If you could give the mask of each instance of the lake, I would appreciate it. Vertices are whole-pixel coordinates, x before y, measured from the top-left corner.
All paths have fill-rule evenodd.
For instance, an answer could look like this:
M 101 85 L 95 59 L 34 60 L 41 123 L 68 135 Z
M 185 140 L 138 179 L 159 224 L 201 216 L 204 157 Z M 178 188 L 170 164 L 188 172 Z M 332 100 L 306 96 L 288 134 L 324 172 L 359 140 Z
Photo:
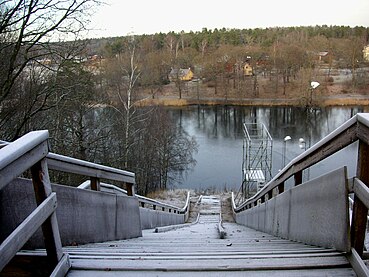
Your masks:
M 283 152 L 287 163 L 304 151 L 299 146 L 299 139 L 303 138 L 306 142 L 306 147 L 311 146 L 334 130 L 358 112 L 363 112 L 363 108 L 353 107 L 334 107 L 314 109 L 310 108 L 275 107 L 212 106 L 211 106 L 192 106 L 183 108 L 167 108 L 173 120 L 178 124 L 189 134 L 195 137 L 200 150 L 195 155 L 197 163 L 193 170 L 187 173 L 182 183 L 171 184 L 179 188 L 203 189 L 214 188 L 218 190 L 229 189 L 235 190 L 239 188 L 242 182 L 243 138 L 243 123 L 256 122 L 264 124 L 273 138 L 272 159 L 272 173 L 273 177 L 282 167 Z M 344 165 L 348 165 L 349 177 L 355 173 L 357 154 L 357 144 L 353 144 L 333 156 L 314 166 L 305 174 L 303 178 L 313 178 Z M 288 135 L 292 139 L 286 142 L 286 148 L 284 152 L 284 139 Z

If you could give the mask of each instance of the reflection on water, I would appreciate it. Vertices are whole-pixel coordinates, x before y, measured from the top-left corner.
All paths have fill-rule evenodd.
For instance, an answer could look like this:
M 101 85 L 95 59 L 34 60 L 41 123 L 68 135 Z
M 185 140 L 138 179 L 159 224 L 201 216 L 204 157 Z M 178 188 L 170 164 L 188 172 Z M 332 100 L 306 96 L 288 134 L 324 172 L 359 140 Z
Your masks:
M 283 138 L 288 135 L 293 138 L 286 143 L 286 163 L 304 151 L 299 146 L 299 138 L 303 138 L 306 142 L 306 148 L 310 147 L 350 118 L 358 112 L 363 112 L 362 108 L 350 108 L 346 107 L 314 109 L 283 107 L 270 107 L 210 106 L 203 107 L 197 106 L 182 108 L 167 108 L 176 124 L 180 124 L 190 135 L 194 135 L 199 145 L 199 151 L 195 156 L 197 164 L 193 171 L 189 172 L 183 183 L 174 185 L 185 188 L 203 188 L 214 187 L 219 189 L 228 188 L 237 189 L 241 184 L 242 147 L 243 133 L 242 127 L 244 122 L 264 123 L 273 138 L 272 171 L 274 176 L 281 168 L 282 158 Z M 310 171 L 305 173 L 305 179 L 308 175 L 312 178 L 343 165 L 349 165 L 349 176 L 353 174 L 356 162 L 356 145 L 352 145 L 326 160 L 312 167 Z

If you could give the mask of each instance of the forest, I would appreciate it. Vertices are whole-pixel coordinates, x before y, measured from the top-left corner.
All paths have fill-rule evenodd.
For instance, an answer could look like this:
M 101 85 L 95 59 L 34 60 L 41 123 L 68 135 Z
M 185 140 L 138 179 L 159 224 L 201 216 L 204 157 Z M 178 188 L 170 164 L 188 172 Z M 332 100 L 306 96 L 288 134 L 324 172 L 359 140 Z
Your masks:
M 187 91 L 194 92 L 189 96 L 196 97 L 203 95 L 210 97 L 288 98 L 304 96 L 309 93 L 309 84 L 311 80 L 319 81 L 323 86 L 319 89 L 323 93 L 329 93 L 330 89 L 334 82 L 334 75 L 339 74 L 337 70 L 347 69 L 352 77 L 349 82 L 345 82 L 340 90 L 344 93 L 363 93 L 368 89 L 369 81 L 367 70 L 363 69 L 367 67 L 368 62 L 363 59 L 363 49 L 369 42 L 369 28 L 365 27 L 331 26 L 302 26 L 298 27 L 279 27 L 260 29 L 219 29 L 209 30 L 205 28 L 200 32 L 180 33 L 171 32 L 166 34 L 160 33 L 149 35 L 132 35 L 121 37 L 93 39 L 85 41 L 85 57 L 98 57 L 100 62 L 96 65 L 97 71 L 104 73 L 105 80 L 112 81 L 115 64 L 129 48 L 127 45 L 134 42 L 136 49 L 136 63 L 142 73 L 135 87 L 144 95 L 154 97 L 164 91 L 170 95 L 177 95 L 180 99 Z M 194 79 L 200 81 L 200 85 L 196 84 L 195 89 L 193 84 L 177 78 L 169 84 L 168 76 L 172 69 L 189 69 L 194 72 Z M 246 77 L 242 69 L 247 63 L 253 69 L 252 77 Z
M 51 150 L 56 153 L 136 172 L 137 192 L 143 194 L 168 187 L 175 180 L 180 180 L 184 173 L 196 163 L 192 155 L 198 150 L 196 141 L 173 122 L 163 107 L 141 105 L 142 100 L 148 97 L 154 98 L 164 91 L 181 99 L 188 84 L 178 78 L 170 83 L 168 75 L 172 69 L 191 68 L 200 84 L 197 93 L 208 94 L 215 97 L 226 94 L 259 97 L 267 96 L 273 98 L 292 96 L 299 91 L 306 92 L 308 81 L 319 77 L 318 70 L 321 66 L 317 53 L 325 51 L 331 55 L 323 62 L 327 73 L 322 81 L 329 85 L 331 72 L 338 68 L 350 69 L 352 77 L 347 89 L 351 91 L 365 90 L 368 86 L 368 77 L 358 69 L 368 66 L 363 59 L 362 51 L 369 39 L 369 27 L 323 26 L 253 29 L 204 29 L 200 32 L 160 33 L 149 35 L 130 35 L 112 38 L 84 39 L 79 35 L 84 26 L 85 11 L 97 3 L 92 0 L 69 0 L 27 1 L 2 1 L 0 10 L 0 140 L 12 141 L 33 130 L 49 129 Z M 53 175 L 58 181 L 76 185 L 83 181 L 70 177 Z M 254 69 L 251 77 L 245 77 L 241 69 L 248 62 Z

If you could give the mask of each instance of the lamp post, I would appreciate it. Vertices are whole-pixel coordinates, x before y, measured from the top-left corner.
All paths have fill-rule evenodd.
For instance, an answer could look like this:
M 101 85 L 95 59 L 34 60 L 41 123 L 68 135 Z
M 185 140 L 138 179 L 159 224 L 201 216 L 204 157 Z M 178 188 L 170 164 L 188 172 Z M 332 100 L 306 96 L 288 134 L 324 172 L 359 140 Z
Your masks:
M 305 152 L 309 146 L 310 147 L 310 139 L 309 141 L 309 145 L 308 147 L 306 143 L 306 142 L 303 138 L 299 138 L 299 148 L 304 150 Z M 307 182 L 310 178 L 310 168 L 307 168 L 307 170 L 303 172 L 305 173 L 304 174 Z
M 306 142 L 303 138 L 299 138 L 299 147 L 300 149 L 304 149 L 305 152 L 307 148 L 306 144 Z
M 283 167 L 285 166 L 286 162 L 286 147 L 287 141 L 291 140 L 291 138 L 289 135 L 285 137 L 283 143 L 283 150 L 282 163 Z
M 319 82 L 313 81 L 310 83 L 310 106 L 312 105 L 313 94 L 313 90 L 317 88 L 320 84 Z

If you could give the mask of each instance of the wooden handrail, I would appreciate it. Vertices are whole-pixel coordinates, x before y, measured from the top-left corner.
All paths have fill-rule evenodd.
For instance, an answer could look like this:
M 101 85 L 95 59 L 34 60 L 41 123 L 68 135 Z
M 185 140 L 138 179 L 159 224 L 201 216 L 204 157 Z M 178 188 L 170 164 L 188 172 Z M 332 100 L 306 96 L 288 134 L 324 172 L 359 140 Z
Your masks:
M 0 190 L 6 186 L 10 182 L 16 178 L 21 174 L 47 155 L 48 151 L 47 139 L 48 137 L 48 131 L 36 131 L 27 134 L 14 142 L 0 149 Z
M 55 268 L 52 275 L 58 275 L 59 272 L 67 270 L 69 267 L 68 256 L 63 254 L 59 230 L 55 212 L 57 203 L 56 198 L 56 194 L 51 192 L 51 186 L 49 178 L 46 157 L 49 151 L 48 144 L 48 131 L 35 131 L 26 135 L 12 143 L 7 144 L 0 149 L 0 190 L 25 171 L 31 169 L 32 181 L 35 193 L 37 207 L 0 245 L 0 271 L 2 270 L 35 232 L 41 226 L 43 234 L 48 260 Z
M 190 193 L 191 192 L 187 192 L 186 202 L 184 206 L 185 207 L 180 208 L 176 206 L 161 202 L 160 201 L 149 198 L 143 196 L 137 195 L 139 202 L 142 203 L 149 205 L 156 205 L 154 206 L 165 208 L 172 209 L 177 211 L 177 213 L 182 214 L 186 213 L 189 207 Z
M 49 153 L 48 141 L 49 133 L 44 130 L 29 133 L 12 143 L 0 141 L 0 190 L 28 169 L 31 169 L 33 186 L 35 191 L 36 201 L 38 208 L 24 221 L 18 227 L 10 236 L 4 240 L 0 246 L 0 253 L 1 257 L 0 272 L 16 253 L 41 225 L 45 241 L 45 246 L 49 260 L 55 267 L 53 274 L 58 274 L 58 272 L 63 272 L 69 268 L 69 259 L 63 254 L 58 225 L 55 212 L 56 204 L 56 195 L 52 193 L 48 170 L 50 169 L 87 176 L 90 178 L 94 185 L 95 190 L 99 190 L 100 184 L 100 179 L 105 179 L 117 181 L 126 184 L 127 188 L 127 195 L 134 196 L 135 173 L 92 163 L 52 153 Z
M 97 164 L 58 154 L 52 153 L 48 153 L 48 147 L 46 142 L 45 145 L 45 155 L 41 157 L 34 157 L 36 161 L 32 161 L 24 165 L 25 169 L 17 174 L 15 172 L 13 179 L 23 172 L 44 156 L 46 156 L 49 169 L 91 177 L 91 178 L 106 179 L 117 181 L 132 185 L 135 185 L 135 174 L 132 172 Z M 12 143 L 1 141 L 2 145 L 8 147 L 0 148 L 0 172 L 5 165 L 9 165 L 15 160 L 30 151 L 36 146 L 42 142 L 44 142 L 48 136 L 48 131 L 36 131 L 27 134 L 15 142 Z M 12 180 L 5 182 L 2 180 L 4 174 L 0 174 L 0 189 Z M 7 155 L 11 150 L 13 155 Z
M 53 153 L 49 153 L 47 156 L 48 165 L 50 169 L 52 169 L 69 173 L 73 173 L 86 176 L 112 180 L 117 181 L 133 184 L 135 183 L 135 174 L 131 172 L 118 169 L 89 162 L 65 156 Z
M 126 185 L 127 191 L 129 196 L 133 196 L 135 194 L 134 190 L 135 180 L 135 174 L 131 172 L 114 168 L 93 163 L 69 157 L 53 153 L 48 153 L 47 158 L 48 164 L 50 169 L 87 176 L 91 178 L 92 186 L 90 187 L 94 190 L 99 190 L 100 184 L 100 179 L 106 179 L 121 182 Z
M 184 214 L 188 212 L 189 209 L 190 193 L 188 190 L 186 200 L 184 207 L 181 208 L 170 204 L 165 203 L 146 197 L 136 194 L 135 196 L 137 197 L 140 207 L 146 207 L 150 206 L 155 207 L 160 210 L 160 208 L 165 209 L 166 209 L 171 212 L 180 214 Z M 101 188 L 107 188 L 121 193 L 127 195 L 127 191 L 114 185 L 105 183 L 100 183 Z M 78 188 L 83 189 L 91 189 L 91 181 L 87 181 L 83 182 Z

